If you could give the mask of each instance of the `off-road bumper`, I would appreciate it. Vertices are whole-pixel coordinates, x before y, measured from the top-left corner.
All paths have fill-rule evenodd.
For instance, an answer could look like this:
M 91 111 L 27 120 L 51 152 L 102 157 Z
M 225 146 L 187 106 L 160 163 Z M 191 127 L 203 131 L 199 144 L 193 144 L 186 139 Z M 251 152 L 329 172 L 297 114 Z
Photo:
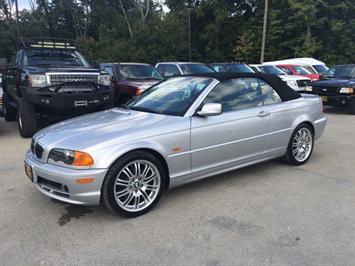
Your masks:
M 95 109 L 102 106 L 108 105 L 114 102 L 114 92 L 113 87 L 109 86 L 105 86 L 96 84 L 87 84 L 89 88 L 93 89 L 90 91 L 75 91 L 68 93 L 60 92 L 60 86 L 56 86 L 41 88 L 31 88 L 21 87 L 21 95 L 28 101 L 38 106 L 45 108 L 49 110 L 58 111 L 70 111 L 90 109 Z M 49 89 L 55 87 L 54 92 Z M 68 85 L 63 83 L 62 85 Z
M 73 169 L 61 167 L 46 163 L 39 162 L 35 157 L 30 150 L 26 154 L 25 163 L 32 169 L 32 181 L 40 192 L 52 198 L 68 203 L 82 205 L 98 205 L 100 201 L 100 196 L 101 186 L 108 169 Z M 76 180 L 81 178 L 93 178 L 93 182 L 84 184 L 77 183 Z

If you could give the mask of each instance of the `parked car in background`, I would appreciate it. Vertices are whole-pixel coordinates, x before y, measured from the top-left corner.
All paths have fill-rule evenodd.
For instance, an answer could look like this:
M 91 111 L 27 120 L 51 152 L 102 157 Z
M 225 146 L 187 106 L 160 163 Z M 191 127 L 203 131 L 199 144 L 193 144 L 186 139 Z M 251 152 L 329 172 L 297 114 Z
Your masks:
M 110 109 L 113 105 L 114 96 L 109 74 L 94 68 L 90 66 L 70 41 L 51 38 L 34 38 L 22 42 L 21 46 L 12 60 L 4 76 L 4 116 L 7 121 L 12 121 L 17 119 L 20 133 L 22 137 L 30 137 L 37 131 L 39 118 L 45 115 L 58 116 L 73 116 L 105 109 Z
M 321 77 L 319 76 L 321 75 L 312 73 L 305 68 L 301 66 L 289 64 L 278 64 L 275 66 L 279 68 L 287 74 L 289 75 L 293 75 L 304 76 L 309 78 L 313 81 L 317 80 Z
M 215 71 L 203 63 L 193 62 L 160 62 L 156 64 L 156 68 L 165 78 L 169 78 L 177 76 L 193 74 L 197 74 L 214 72 Z
M 275 65 L 282 64 L 290 64 L 302 66 L 312 73 L 321 75 L 323 74 L 329 69 L 324 62 L 317 60 L 313 58 L 292 58 L 294 59 L 289 59 L 279 60 L 270 62 L 266 62 L 263 64 L 271 64 Z
M 222 72 L 241 73 L 254 73 L 253 69 L 248 66 L 248 65 L 241 63 L 213 63 L 208 65 L 215 70 L 217 72 Z
M 289 87 L 277 77 L 269 75 L 224 73 L 207 73 L 198 75 L 171 78 L 156 85 L 135 98 L 122 108 L 117 108 L 65 121 L 42 130 L 33 137 L 31 148 L 26 154 L 25 165 L 26 173 L 38 190 L 48 196 L 64 202 L 83 205 L 96 205 L 101 202 L 113 212 L 127 216 L 137 216 L 146 213 L 156 205 L 165 189 L 185 184 L 218 174 L 275 158 L 282 157 L 292 165 L 300 165 L 306 163 L 311 156 L 314 146 L 314 141 L 321 136 L 326 125 L 326 119 L 322 112 L 321 98 L 310 94 L 303 97 Z
M 303 92 L 311 91 L 312 89 L 311 85 L 311 81 L 309 78 L 300 76 L 292 75 L 288 75 L 283 71 L 277 67 L 273 65 L 272 65 L 253 64 L 249 66 L 254 69 L 254 71 L 261 73 L 275 75 L 279 76 L 286 84 L 296 91 Z
M 109 73 L 112 78 L 112 80 L 115 92 L 115 104 L 120 105 L 126 102 L 130 99 L 140 94 L 145 90 L 155 84 L 164 80 L 163 76 L 152 65 L 140 63 L 100 63 L 100 69 L 105 71 Z
M 355 115 L 355 64 L 351 64 L 347 65 L 337 65 L 330 68 L 324 75 L 324 79 L 314 82 L 313 83 L 313 92 L 318 95 L 320 95 L 323 100 L 323 104 L 329 106 L 343 106 L 348 107 L 351 113 Z

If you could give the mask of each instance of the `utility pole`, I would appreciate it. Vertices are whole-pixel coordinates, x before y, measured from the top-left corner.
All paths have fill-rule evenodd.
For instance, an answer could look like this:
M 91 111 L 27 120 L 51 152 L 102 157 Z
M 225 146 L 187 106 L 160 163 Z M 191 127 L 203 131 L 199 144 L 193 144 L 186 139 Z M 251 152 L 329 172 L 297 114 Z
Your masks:
M 188 34 L 189 50 L 189 62 L 193 61 L 192 60 L 192 49 L 191 45 L 192 47 L 191 40 L 191 1 L 187 2 L 189 3 L 188 10 Z
M 20 33 L 19 18 L 18 2 L 18 0 L 15 0 L 15 7 L 16 11 L 15 9 L 16 15 L 16 20 L 17 36 L 19 43 L 21 38 L 20 35 L 21 37 Z
M 265 0 L 264 18 L 263 25 L 262 42 L 261 52 L 260 63 L 262 64 L 264 61 L 265 48 L 266 38 L 267 25 L 268 11 L 268 0 Z
M 187 8 L 188 14 L 188 38 L 189 60 L 191 63 L 192 59 L 192 48 L 191 31 L 191 11 L 193 7 L 193 6 L 197 6 L 199 4 L 199 0 L 185 0 L 185 2 L 184 3 Z

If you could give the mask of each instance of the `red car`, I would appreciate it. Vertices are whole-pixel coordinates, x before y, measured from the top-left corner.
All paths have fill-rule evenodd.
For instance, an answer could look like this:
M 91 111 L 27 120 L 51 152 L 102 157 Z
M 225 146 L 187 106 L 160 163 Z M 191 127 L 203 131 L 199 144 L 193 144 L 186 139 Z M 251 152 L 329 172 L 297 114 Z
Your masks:
M 107 72 L 111 75 L 114 88 L 115 92 L 115 105 L 119 106 L 123 104 L 135 96 L 139 95 L 143 91 L 149 88 L 164 79 L 162 76 L 152 65 L 140 63 L 100 63 L 100 69 Z
M 302 66 L 287 64 L 277 64 L 279 65 L 275 65 L 287 74 L 290 75 L 295 75 L 304 76 L 309 78 L 313 81 L 318 80 L 320 77 L 320 75 L 312 73 L 303 67 Z

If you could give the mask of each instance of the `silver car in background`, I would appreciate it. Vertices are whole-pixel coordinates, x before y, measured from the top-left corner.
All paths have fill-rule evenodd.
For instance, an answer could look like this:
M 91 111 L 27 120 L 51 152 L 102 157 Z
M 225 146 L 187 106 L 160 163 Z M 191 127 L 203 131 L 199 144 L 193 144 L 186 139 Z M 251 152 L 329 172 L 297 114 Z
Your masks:
M 322 112 L 322 104 L 318 96 L 310 95 L 301 95 L 290 88 L 276 76 L 256 74 L 209 73 L 195 76 L 176 77 L 155 85 L 127 103 L 125 107 L 113 109 L 84 116 L 56 124 L 40 131 L 33 138 L 30 150 L 26 153 L 25 166 L 26 174 L 34 183 L 38 190 L 50 197 L 69 203 L 85 205 L 96 205 L 101 202 L 111 211 L 127 216 L 138 216 L 150 210 L 158 202 L 163 190 L 274 158 L 283 157 L 292 165 L 303 165 L 311 156 L 315 141 L 323 133 L 326 123 L 326 119 Z

